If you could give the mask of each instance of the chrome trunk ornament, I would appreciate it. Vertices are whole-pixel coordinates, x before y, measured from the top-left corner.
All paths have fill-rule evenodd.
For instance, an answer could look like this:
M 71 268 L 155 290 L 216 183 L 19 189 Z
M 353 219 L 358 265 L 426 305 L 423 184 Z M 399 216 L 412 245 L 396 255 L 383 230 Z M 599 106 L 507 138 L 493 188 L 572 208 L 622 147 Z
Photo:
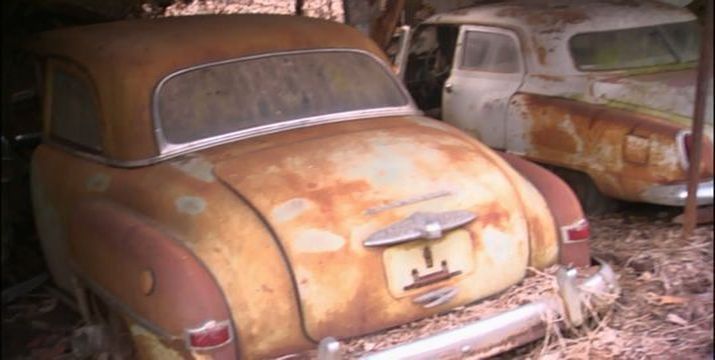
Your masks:
M 392 245 L 415 240 L 423 238 L 428 239 L 437 239 L 442 237 L 443 231 L 450 230 L 464 225 L 474 220 L 477 216 L 473 212 L 464 210 L 457 210 L 437 213 L 427 212 L 417 212 L 406 218 L 374 233 L 367 238 L 363 243 L 365 247 L 385 246 Z

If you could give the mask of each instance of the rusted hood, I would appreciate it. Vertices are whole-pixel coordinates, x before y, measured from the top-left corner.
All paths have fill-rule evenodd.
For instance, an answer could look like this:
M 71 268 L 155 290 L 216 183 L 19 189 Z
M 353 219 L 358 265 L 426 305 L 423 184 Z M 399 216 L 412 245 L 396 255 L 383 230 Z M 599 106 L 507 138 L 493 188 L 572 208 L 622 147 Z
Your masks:
M 512 187 L 512 183 L 484 152 L 489 150 L 443 124 L 423 118 L 372 119 L 373 124 L 390 124 L 359 129 L 348 128 L 343 132 L 329 132 L 325 135 L 261 149 L 219 162 L 214 169 L 215 175 L 257 210 L 272 229 L 291 269 L 306 333 L 316 341 L 326 336 L 349 337 L 400 324 L 493 294 L 519 281 L 524 275 L 528 259 L 528 230 L 520 201 Z M 420 239 L 396 245 L 368 247 L 363 242 L 372 235 L 419 212 L 443 214 L 461 209 L 478 217 L 434 240 Z M 415 279 L 438 273 L 445 268 L 453 274 L 442 280 L 410 288 Z M 444 304 L 428 307 L 418 297 L 436 291 L 433 295 L 449 299 Z
M 654 110 L 668 114 L 676 115 L 676 117 L 664 117 L 669 119 L 679 118 L 679 122 L 689 125 L 689 121 L 680 117 L 692 118 L 695 98 L 696 80 L 696 69 L 690 69 L 677 71 L 661 72 L 657 73 L 627 76 L 611 77 L 595 81 L 592 86 L 593 95 L 597 98 L 604 101 L 624 105 L 646 112 Z M 711 79 L 710 84 L 706 117 L 706 122 L 712 125 L 713 121 L 713 92 Z

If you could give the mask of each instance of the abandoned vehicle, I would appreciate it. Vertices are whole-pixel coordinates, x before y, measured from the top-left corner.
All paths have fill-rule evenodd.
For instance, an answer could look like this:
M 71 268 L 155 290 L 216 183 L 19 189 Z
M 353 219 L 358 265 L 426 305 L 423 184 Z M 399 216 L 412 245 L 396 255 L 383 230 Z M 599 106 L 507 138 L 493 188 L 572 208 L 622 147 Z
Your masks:
M 588 225 L 574 194 L 554 174 L 515 156 L 497 153 L 452 126 L 423 116 L 389 67 L 385 55 L 371 40 L 346 25 L 310 18 L 264 15 L 218 15 L 123 21 L 39 33 L 29 48 L 42 63 L 44 137 L 32 160 L 32 194 L 37 227 L 53 280 L 75 296 L 85 322 L 75 338 L 75 352 L 158 358 L 210 356 L 217 359 L 276 357 L 318 348 L 322 357 L 337 355 L 341 339 L 367 334 L 453 309 L 507 289 L 524 279 L 528 266 L 543 268 L 560 262 L 563 295 L 462 327 L 462 335 L 450 334 L 399 345 L 371 356 L 393 359 L 414 356 L 433 358 L 444 354 L 504 350 L 544 335 L 543 310 L 564 308 L 572 326 L 581 323 L 582 291 L 617 292 L 615 276 L 608 265 L 590 258 Z
M 395 64 L 420 109 L 471 134 L 490 147 L 516 154 L 548 166 L 564 177 L 576 190 L 585 208 L 600 212 L 609 198 L 683 207 L 687 195 L 686 184 L 694 99 L 700 28 L 694 15 L 685 9 L 653 1 L 582 1 L 558 2 L 538 1 L 507 1 L 434 15 L 411 31 L 404 31 L 402 63 Z M 697 200 L 700 205 L 713 205 L 713 141 L 712 82 L 711 78 Z

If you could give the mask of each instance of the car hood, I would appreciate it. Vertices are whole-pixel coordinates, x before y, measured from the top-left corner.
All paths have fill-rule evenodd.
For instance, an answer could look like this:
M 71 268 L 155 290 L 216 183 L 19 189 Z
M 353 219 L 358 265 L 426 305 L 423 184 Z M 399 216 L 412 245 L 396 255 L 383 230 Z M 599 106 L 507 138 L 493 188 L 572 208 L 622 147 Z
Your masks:
M 619 104 L 644 112 L 655 111 L 676 116 L 664 116 L 666 120 L 676 121 L 689 126 L 693 114 L 697 74 L 695 69 L 626 76 L 608 77 L 594 81 L 592 85 L 592 93 L 597 99 L 615 104 Z M 713 83 L 711 78 L 707 98 L 706 123 L 712 125 L 713 121 Z
M 525 274 L 529 253 L 528 228 L 521 201 L 513 187 L 513 181 L 499 168 L 505 165 L 487 148 L 443 123 L 422 117 L 370 119 L 370 126 L 351 127 L 348 121 L 344 129 L 260 149 L 218 162 L 213 170 L 216 176 L 259 213 L 279 244 L 292 274 L 305 331 L 315 341 L 327 336 L 350 337 L 401 324 L 494 294 L 519 281 Z M 420 235 L 409 241 L 393 244 L 364 245 L 366 240 L 387 239 L 399 232 L 422 231 L 429 222 L 436 222 L 446 229 L 451 221 L 455 227 L 429 240 Z M 309 130 L 320 134 L 320 126 Z M 333 129 L 342 124 L 330 124 Z

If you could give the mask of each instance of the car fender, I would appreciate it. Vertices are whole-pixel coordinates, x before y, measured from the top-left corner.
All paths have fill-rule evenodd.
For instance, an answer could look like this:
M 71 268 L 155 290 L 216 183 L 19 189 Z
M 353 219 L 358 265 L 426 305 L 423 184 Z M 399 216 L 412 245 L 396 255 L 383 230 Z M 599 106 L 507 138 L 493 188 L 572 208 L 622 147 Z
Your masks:
M 69 228 L 70 234 L 68 244 L 71 267 L 83 285 L 106 302 L 112 309 L 129 318 L 174 348 L 186 350 L 186 330 L 201 328 L 211 321 L 222 322 L 232 320 L 229 308 L 221 289 L 208 269 L 191 251 L 170 235 L 139 214 L 108 201 L 92 200 L 79 203 L 72 216 Z M 236 335 L 231 333 L 231 341 L 210 351 L 215 358 L 237 358 Z
M 564 264 L 569 264 L 577 266 L 590 266 L 590 247 L 588 238 L 577 241 L 569 241 L 565 231 L 586 219 L 577 197 L 568 185 L 560 178 L 546 169 L 532 162 L 523 159 L 515 155 L 502 152 L 496 152 L 539 191 L 545 199 L 551 212 L 559 232 L 559 263 Z

